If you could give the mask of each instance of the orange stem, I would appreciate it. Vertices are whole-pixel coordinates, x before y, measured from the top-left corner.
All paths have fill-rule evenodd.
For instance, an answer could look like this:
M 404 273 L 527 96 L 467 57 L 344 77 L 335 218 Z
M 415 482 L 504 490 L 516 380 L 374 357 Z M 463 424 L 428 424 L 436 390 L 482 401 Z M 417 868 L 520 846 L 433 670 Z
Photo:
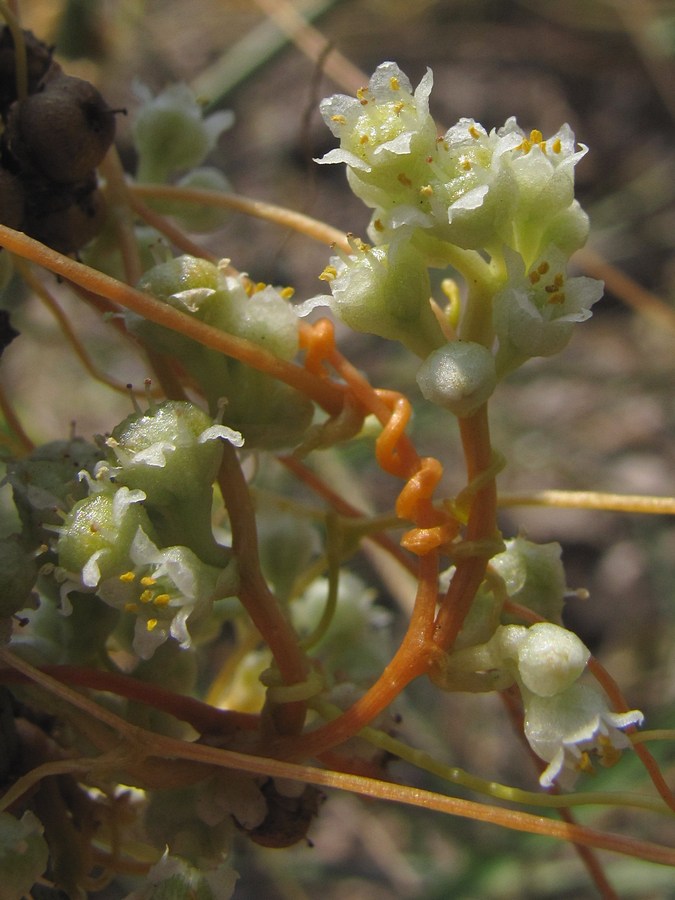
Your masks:
M 475 595 L 485 575 L 489 557 L 483 554 L 460 559 L 437 617 L 435 639 L 438 646 L 446 652 L 451 648 L 462 626 Z M 460 429 L 466 462 L 469 484 L 493 464 L 486 404 L 470 417 L 459 419 Z M 492 478 L 474 494 L 466 530 L 466 541 L 493 540 L 497 534 L 496 515 L 496 481 Z

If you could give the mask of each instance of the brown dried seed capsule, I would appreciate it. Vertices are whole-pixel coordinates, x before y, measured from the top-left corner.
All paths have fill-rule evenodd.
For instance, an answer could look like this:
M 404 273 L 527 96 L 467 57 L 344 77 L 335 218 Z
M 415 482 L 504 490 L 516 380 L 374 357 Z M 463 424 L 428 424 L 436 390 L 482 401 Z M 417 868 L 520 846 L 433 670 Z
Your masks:
M 32 168 L 46 178 L 58 183 L 74 183 L 83 180 L 99 165 L 113 141 L 115 129 L 115 115 L 96 88 L 88 82 L 71 76 L 61 75 L 46 81 L 44 89 L 13 105 L 9 114 L 7 130 L 7 144 L 10 152 L 22 169 Z
M 16 69 L 16 60 L 14 42 L 11 31 L 7 26 L 1 26 L 0 31 L 0 115 L 4 119 L 11 104 L 17 100 Z M 52 54 L 53 50 L 44 43 L 36 38 L 31 31 L 23 31 L 26 50 L 28 93 L 31 94 L 37 90 L 42 79 L 50 72 L 54 73 L 61 72 L 60 66 L 52 60 Z
M 27 234 L 58 251 L 67 254 L 77 251 L 94 238 L 101 228 L 105 217 L 105 203 L 101 192 L 96 189 L 95 176 L 88 181 L 74 186 L 40 184 L 39 189 L 27 190 L 25 223 L 24 229 Z

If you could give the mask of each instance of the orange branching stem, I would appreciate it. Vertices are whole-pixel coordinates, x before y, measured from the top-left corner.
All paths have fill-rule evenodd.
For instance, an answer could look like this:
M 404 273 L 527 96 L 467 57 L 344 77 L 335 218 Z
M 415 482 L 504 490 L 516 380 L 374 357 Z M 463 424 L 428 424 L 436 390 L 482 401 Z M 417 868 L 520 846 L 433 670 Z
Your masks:
M 6 648 L 0 648 L 0 659 L 47 691 L 112 728 L 125 740 L 133 741 L 139 753 L 153 760 L 177 761 L 185 760 L 205 767 L 203 776 L 210 774 L 213 766 L 267 777 L 286 778 L 322 787 L 336 788 L 369 797 L 406 804 L 474 820 L 522 832 L 546 836 L 626 855 L 662 865 L 675 866 L 675 849 L 663 845 L 598 831 L 584 826 L 557 821 L 542 816 L 454 797 L 371 778 L 296 764 L 275 758 L 258 756 L 164 736 L 130 724 L 110 710 L 92 702 L 78 691 L 60 682 L 18 657 Z
M 344 391 L 340 386 L 314 377 L 301 366 L 285 361 L 248 340 L 226 333 L 178 311 L 151 296 L 59 253 L 20 232 L 0 224 L 0 244 L 16 254 L 46 268 L 90 292 L 137 313 L 151 321 L 177 331 L 199 343 L 237 359 L 290 385 L 305 394 L 331 413 L 337 413 L 342 407 Z
M 314 757 L 348 740 L 390 706 L 401 691 L 412 681 L 428 670 L 435 651 L 432 641 L 433 631 L 433 620 L 437 599 L 438 551 L 432 551 L 419 559 L 419 581 L 414 607 L 406 633 L 397 651 L 373 686 L 344 713 L 337 718 L 311 731 L 288 740 L 281 740 L 272 746 L 273 755 L 283 758 L 299 759 Z
M 476 592 L 484 577 L 489 559 L 488 554 L 477 554 L 460 559 L 437 617 L 435 640 L 441 650 L 447 651 L 451 648 L 462 626 Z M 483 405 L 474 415 L 459 420 L 469 484 L 489 469 L 493 462 L 486 405 Z M 496 487 L 494 478 L 490 478 L 474 494 L 469 514 L 465 539 L 470 542 L 494 541 L 497 536 L 496 513 Z
M 255 514 L 249 491 L 236 451 L 231 444 L 224 442 L 223 455 L 218 481 L 229 516 L 232 533 L 232 548 L 238 565 L 239 583 L 238 597 L 258 630 L 266 641 L 285 684 L 292 685 L 303 682 L 309 673 L 309 663 L 301 647 L 299 639 L 285 616 L 277 599 L 269 589 L 260 569 Z M 277 731 L 288 734 L 296 732 L 304 725 L 305 703 L 286 703 L 272 713 Z

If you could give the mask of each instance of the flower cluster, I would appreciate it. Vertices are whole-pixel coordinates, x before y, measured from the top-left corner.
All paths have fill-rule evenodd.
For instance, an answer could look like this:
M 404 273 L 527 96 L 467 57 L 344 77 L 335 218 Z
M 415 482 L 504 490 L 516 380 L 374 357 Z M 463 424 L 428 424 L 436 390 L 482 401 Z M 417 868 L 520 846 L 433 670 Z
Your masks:
M 637 710 L 620 713 L 611 711 L 604 695 L 593 683 L 582 680 L 591 653 L 576 635 L 559 625 L 543 622 L 527 627 L 520 625 L 499 625 L 487 642 L 458 650 L 447 659 L 442 677 L 448 687 L 474 689 L 482 682 L 490 689 L 504 689 L 515 683 L 519 688 L 524 707 L 524 734 L 533 750 L 547 765 L 540 777 L 542 787 L 560 786 L 571 789 L 579 773 L 593 771 L 592 754 L 596 755 L 605 766 L 617 763 L 622 750 L 632 746 L 623 729 L 641 725 L 644 716 Z
M 223 440 L 241 447 L 241 435 L 225 426 L 212 422 L 206 414 L 191 403 L 167 401 L 143 413 L 135 413 L 117 427 L 107 442 L 117 466 L 105 461 L 98 463 L 93 477 L 85 471 L 82 476 L 90 488 L 87 496 L 73 505 L 59 529 L 57 578 L 62 582 L 61 595 L 63 612 L 73 612 L 69 596 L 74 591 L 93 593 L 110 606 L 134 618 L 133 650 L 141 659 L 150 659 L 157 647 L 170 637 L 187 649 L 193 641 L 189 628 L 207 619 L 215 601 L 237 592 L 236 566 L 229 560 L 226 548 L 216 545 L 211 528 L 211 486 L 216 474 Z
M 433 75 L 428 71 L 416 89 L 393 61 L 379 65 L 368 86 L 354 98 L 337 94 L 321 103 L 322 115 L 341 145 L 318 161 L 322 163 L 346 163 L 351 189 L 374 211 L 368 233 L 376 248 L 353 245 L 354 253 L 332 259 L 323 276 L 331 285 L 332 296 L 314 300 L 329 304 L 350 327 L 401 341 L 427 361 L 422 392 L 460 416 L 470 415 L 493 390 L 496 380 L 532 357 L 555 354 L 568 343 L 574 322 L 584 321 L 601 294 L 601 284 L 587 278 L 568 278 L 567 266 L 570 255 L 586 241 L 589 220 L 574 197 L 574 168 L 587 151 L 566 124 L 547 139 L 538 129 L 525 133 L 513 118 L 489 132 L 473 119 L 464 118 L 439 137 L 428 107 Z M 477 353 L 454 349 L 428 358 L 454 335 L 433 319 L 429 308 L 430 290 L 425 268 L 452 266 L 466 278 L 468 290 L 458 337 L 482 345 L 495 356 L 495 370 L 476 361 Z M 449 385 L 445 374 L 453 370 Z

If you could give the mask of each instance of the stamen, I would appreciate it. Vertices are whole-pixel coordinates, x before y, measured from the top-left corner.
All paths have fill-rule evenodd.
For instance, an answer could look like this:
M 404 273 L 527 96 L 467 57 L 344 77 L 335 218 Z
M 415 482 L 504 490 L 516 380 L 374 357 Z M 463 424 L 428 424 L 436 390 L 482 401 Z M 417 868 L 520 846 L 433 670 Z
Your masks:
M 154 599 L 153 603 L 155 606 L 162 607 L 166 606 L 169 604 L 171 597 L 167 592 L 162 594 L 158 594 Z
M 370 137 L 366 134 L 362 134 L 359 139 L 359 144 L 362 145 L 369 143 Z
M 384 232 L 385 228 L 381 220 L 382 219 L 377 218 L 377 219 L 373 221 L 373 227 L 376 231 L 380 232 Z
M 397 177 L 397 179 L 403 186 L 408 187 L 412 187 L 412 182 L 405 173 L 400 173 Z
M 280 295 L 283 299 L 289 300 L 293 297 L 295 293 L 295 288 L 288 286 L 283 288 L 279 291 Z
M 405 103 L 403 102 L 399 102 L 394 105 L 393 110 L 396 115 L 400 115 L 400 114 L 403 110 L 405 107 Z
M 420 188 L 419 193 L 423 196 L 429 196 L 433 195 L 434 191 L 432 185 L 428 184 Z
M 124 611 L 136 613 L 139 609 L 138 604 L 131 602 L 127 603 L 126 603 L 124 607 Z
M 337 271 L 335 267 L 331 265 L 327 265 L 319 276 L 319 280 L 327 281 L 329 282 L 337 277 Z
M 344 125 L 348 122 L 347 121 L 345 116 L 341 114 L 336 114 L 331 116 L 331 120 L 337 124 Z
M 157 627 L 158 623 L 158 619 L 154 618 L 152 618 L 147 621 L 146 626 L 148 632 L 152 632 Z
M 557 138 L 553 143 L 552 148 L 553 152 L 557 154 L 559 154 L 562 150 L 562 143 L 560 138 Z
M 468 130 L 470 135 L 476 140 L 480 138 L 480 133 L 474 124 L 470 125 Z
M 133 571 L 127 571 L 119 576 L 119 580 L 124 583 L 129 583 L 135 580 L 135 575 Z
M 141 593 L 139 598 L 142 604 L 146 604 L 151 602 L 154 596 L 154 592 L 148 589 Z
M 393 76 L 390 79 L 390 86 L 391 90 L 396 91 L 400 90 L 400 83 L 397 77 Z
M 150 576 L 145 576 L 140 579 L 141 586 L 148 587 L 156 584 L 156 579 Z

